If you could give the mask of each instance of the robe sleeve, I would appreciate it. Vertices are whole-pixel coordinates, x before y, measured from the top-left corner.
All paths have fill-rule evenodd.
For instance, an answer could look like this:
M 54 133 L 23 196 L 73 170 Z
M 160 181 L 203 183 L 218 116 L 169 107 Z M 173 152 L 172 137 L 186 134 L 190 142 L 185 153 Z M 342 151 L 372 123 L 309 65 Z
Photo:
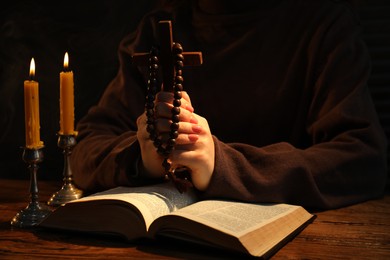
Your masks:
M 137 170 L 137 163 L 140 158 L 140 150 L 136 135 L 137 129 L 136 120 L 143 112 L 145 100 L 146 87 L 146 83 L 143 76 L 136 66 L 132 64 L 131 57 L 131 53 L 137 52 L 132 47 L 132 42 L 140 41 L 138 38 L 139 33 L 135 32 L 124 39 L 121 43 L 119 49 L 120 68 L 117 75 L 112 81 L 106 89 L 97 105 L 92 107 L 84 117 L 78 122 L 77 127 L 79 134 L 77 138 L 78 142 L 71 156 L 73 174 L 76 185 L 85 190 L 94 191 L 112 188 L 119 185 L 126 185 L 130 186 L 143 184 L 147 181 L 142 179 Z
M 322 40 L 319 48 L 311 53 L 318 56 L 318 71 L 312 92 L 312 101 L 308 110 L 306 130 L 311 142 L 309 148 L 299 149 L 286 142 L 282 142 L 262 147 L 256 147 L 240 143 L 223 143 L 215 137 L 216 155 L 216 163 L 211 183 L 203 195 L 204 198 L 230 198 L 247 201 L 287 202 L 305 206 L 325 209 L 341 207 L 376 197 L 382 194 L 386 183 L 386 139 L 380 125 L 366 84 L 370 73 L 370 59 L 366 47 L 359 34 L 358 24 L 352 16 L 345 15 L 339 17 L 329 28 Z

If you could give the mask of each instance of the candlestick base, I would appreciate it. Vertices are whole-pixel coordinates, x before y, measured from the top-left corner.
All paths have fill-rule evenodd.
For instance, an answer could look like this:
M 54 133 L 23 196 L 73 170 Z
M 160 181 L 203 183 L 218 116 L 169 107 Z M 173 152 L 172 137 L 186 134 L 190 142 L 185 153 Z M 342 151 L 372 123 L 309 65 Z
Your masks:
M 64 159 L 64 168 L 63 172 L 64 180 L 63 178 L 64 183 L 61 189 L 52 195 L 47 204 L 51 206 L 59 206 L 73 200 L 81 198 L 83 195 L 83 191 L 80 190 L 73 184 L 72 173 L 70 165 L 70 156 L 73 148 L 76 144 L 76 135 L 67 135 L 59 134 L 58 142 L 58 146 L 63 149 Z
M 58 206 L 70 201 L 81 198 L 83 196 L 83 192 L 77 188 L 71 183 L 64 183 L 60 190 L 53 194 L 52 196 L 47 203 L 48 205 L 53 206 Z
M 45 205 L 41 203 L 34 203 L 30 202 L 26 208 L 21 210 L 20 212 L 15 215 L 11 221 L 11 225 L 14 226 L 23 228 L 27 228 L 36 226 L 41 223 L 41 221 L 49 215 L 52 211 L 52 210 Z
M 28 164 L 28 168 L 30 172 L 30 201 L 27 207 L 19 212 L 14 217 L 11 221 L 11 225 L 13 226 L 25 228 L 28 227 L 33 227 L 37 225 L 46 217 L 51 213 L 51 209 L 38 201 L 38 192 L 37 177 L 38 163 L 42 162 L 43 156 L 42 148 L 34 149 L 25 148 L 22 157 L 24 161 Z

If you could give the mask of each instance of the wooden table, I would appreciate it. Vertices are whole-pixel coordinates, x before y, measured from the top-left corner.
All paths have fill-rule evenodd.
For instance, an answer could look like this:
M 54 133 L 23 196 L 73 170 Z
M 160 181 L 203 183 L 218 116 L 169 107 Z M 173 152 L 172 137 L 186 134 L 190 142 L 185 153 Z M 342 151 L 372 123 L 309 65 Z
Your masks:
M 242 255 L 236 255 L 222 251 L 183 243 L 170 243 L 158 241 L 141 241 L 135 244 L 130 244 L 118 239 L 63 232 L 56 232 L 34 228 L 35 229 L 23 229 L 11 227 L 10 220 L 22 209 L 26 206 L 29 200 L 29 182 L 24 180 L 8 180 L 0 179 L 0 259 L 56 259 L 60 258 L 73 259 L 183 259 L 243 259 Z M 316 213 L 318 218 L 284 247 L 274 255 L 272 259 L 386 259 L 390 259 L 390 195 L 388 192 L 384 198 L 363 203 L 340 209 Z M 51 182 L 39 182 L 40 201 L 47 201 L 51 194 L 60 188 L 61 183 Z

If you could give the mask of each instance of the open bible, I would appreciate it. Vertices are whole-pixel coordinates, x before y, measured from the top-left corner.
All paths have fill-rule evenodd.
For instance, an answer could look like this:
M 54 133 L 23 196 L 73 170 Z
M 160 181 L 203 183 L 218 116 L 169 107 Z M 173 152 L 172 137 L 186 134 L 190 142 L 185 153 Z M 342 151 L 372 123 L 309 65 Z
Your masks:
M 305 227 L 315 217 L 299 206 L 284 204 L 255 204 L 239 202 L 218 200 L 205 200 L 199 201 L 192 191 L 181 194 L 169 183 L 160 184 L 142 187 L 119 187 L 85 197 L 81 199 L 69 202 L 59 207 L 39 225 L 48 228 L 105 234 L 113 234 L 122 236 L 129 240 L 134 240 L 146 237 L 156 239 L 167 237 L 174 238 L 236 251 L 255 256 L 263 257 L 274 253 Z

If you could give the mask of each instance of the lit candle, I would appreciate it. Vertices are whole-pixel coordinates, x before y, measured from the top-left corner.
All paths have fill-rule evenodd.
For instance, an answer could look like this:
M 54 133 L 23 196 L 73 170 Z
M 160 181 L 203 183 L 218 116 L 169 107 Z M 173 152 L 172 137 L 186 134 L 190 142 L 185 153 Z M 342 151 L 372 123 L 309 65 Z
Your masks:
M 40 128 L 39 105 L 39 86 L 38 82 L 33 80 L 35 73 L 35 63 L 33 58 L 31 59 L 30 67 L 29 80 L 24 80 L 24 94 L 25 116 L 25 121 L 26 143 L 26 147 L 30 149 L 35 149 L 43 147 L 43 143 L 40 139 Z
M 71 135 L 75 134 L 74 127 L 74 89 L 73 72 L 69 70 L 69 59 L 67 51 L 64 57 L 64 71 L 60 73 L 60 134 L 67 135 Z

